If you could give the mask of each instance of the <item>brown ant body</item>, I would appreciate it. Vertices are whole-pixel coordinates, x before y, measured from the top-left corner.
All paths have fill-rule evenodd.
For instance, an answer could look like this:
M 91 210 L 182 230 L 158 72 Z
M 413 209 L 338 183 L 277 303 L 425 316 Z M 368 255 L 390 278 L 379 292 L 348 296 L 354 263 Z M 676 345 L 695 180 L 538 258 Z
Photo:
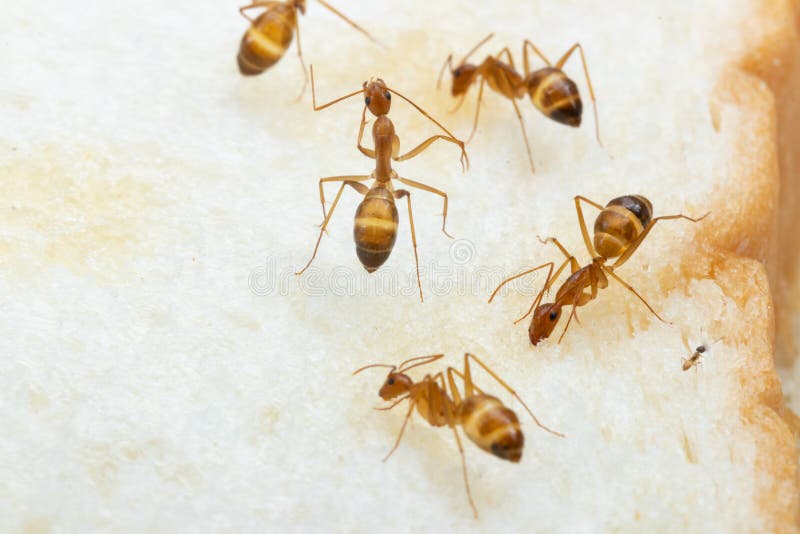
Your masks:
M 583 105 L 577 86 L 561 69 L 575 50 L 579 50 L 594 109 L 597 141 L 601 144 L 595 97 L 582 47 L 579 43 L 574 44 L 553 66 L 530 40 L 525 40 L 523 46 L 524 73 L 520 74 L 516 69 L 509 47 L 504 48 L 494 56 L 489 55 L 479 64 L 466 63 L 469 57 L 494 36 L 490 34 L 475 46 L 462 60 L 456 68 L 452 67 L 452 54 L 447 58 L 440 73 L 438 87 L 445 67 L 449 66 L 453 79 L 451 93 L 453 97 L 461 97 L 455 109 L 461 106 L 470 87 L 480 79 L 477 103 L 473 127 L 468 142 L 472 139 L 477 129 L 484 86 L 487 82 L 490 88 L 511 101 L 520 124 L 532 172 L 536 172 L 523 119 L 516 101 L 528 95 L 533 105 L 546 116 L 560 123 L 575 127 L 581 124 Z M 529 48 L 545 62 L 546 67 L 531 72 L 528 53 Z
M 682 358 L 682 368 L 684 372 L 696 365 L 700 365 L 700 360 L 702 355 L 706 352 L 707 348 L 705 345 L 699 345 L 695 350 L 693 354 L 688 358 Z
M 682 214 L 653 217 L 652 203 L 641 195 L 628 195 L 613 199 L 604 207 L 582 196 L 575 196 L 575 205 L 583 239 L 588 252 L 592 257 L 592 262 L 581 268 L 578 262 L 555 238 L 547 238 L 543 243 L 553 242 L 567 258 L 553 274 L 554 262 L 549 262 L 509 278 L 500 284 L 490 298 L 490 303 L 504 285 L 513 280 L 543 268 L 549 268 L 545 283 L 527 313 L 518 319 L 515 324 L 533 313 L 528 335 L 532 344 L 536 345 L 551 334 L 561 316 L 563 306 L 571 306 L 571 314 L 558 342 L 563 339 L 571 321 L 576 315 L 576 308 L 587 304 L 596 298 L 599 290 L 608 287 L 608 278 L 613 278 L 634 294 L 660 321 L 665 322 L 633 287 L 620 278 L 615 271 L 631 257 L 658 221 L 683 218 L 696 223 L 708 215 L 695 219 Z M 571 269 L 571 274 L 560 287 L 553 302 L 539 305 L 545 292 L 549 291 L 568 264 Z M 590 237 L 580 203 L 582 201 L 601 210 L 595 221 L 593 241 Z M 608 260 L 615 258 L 614 264 L 607 264 Z
M 298 13 L 305 14 L 307 0 L 286 0 L 282 1 L 254 0 L 251 4 L 242 7 L 238 10 L 251 24 L 242 38 L 237 58 L 238 67 L 242 75 L 251 76 L 260 74 L 271 67 L 281 59 L 291 43 L 296 31 L 298 38 L 297 43 L 298 55 L 303 71 L 305 79 L 301 93 L 305 90 L 308 77 L 303 59 L 298 21 Z M 325 1 L 317 0 L 322 5 L 356 29 L 374 41 L 369 33 Z M 248 16 L 245 11 L 262 7 L 264 11 L 254 19 Z
M 427 374 L 417 383 L 406 374 L 412 368 L 429 364 L 442 358 L 442 354 L 412 358 L 397 366 L 384 364 L 367 365 L 355 371 L 354 375 L 372 367 L 390 367 L 389 372 L 379 392 L 380 397 L 386 401 L 394 401 L 388 406 L 377 410 L 390 410 L 405 400 L 409 400 L 409 407 L 398 437 L 393 447 L 384 459 L 385 462 L 398 447 L 407 424 L 415 408 L 421 417 L 434 427 L 451 427 L 461 456 L 463 477 L 468 499 L 476 519 L 478 514 L 470 490 L 464 453 L 457 427 L 461 427 L 467 436 L 480 448 L 498 457 L 515 463 L 520 461 L 524 444 L 524 438 L 517 415 L 496 397 L 487 394 L 473 383 L 470 359 L 481 367 L 520 402 L 539 427 L 559 437 L 564 435 L 543 426 L 517 393 L 484 363 L 474 355 L 467 353 L 464 357 L 464 368 L 463 373 L 452 367 L 433 375 Z M 463 398 L 456 384 L 456 376 L 462 380 L 464 391 Z
M 415 181 L 398 176 L 391 166 L 391 161 L 404 161 L 416 156 L 437 140 L 449 141 L 460 147 L 462 168 L 466 169 L 469 162 L 463 142 L 457 139 L 443 126 L 405 96 L 390 88 L 380 78 L 365 82 L 361 89 L 320 106 L 316 106 L 313 65 L 311 69 L 312 95 L 315 111 L 321 110 L 353 96 L 363 95 L 365 103 L 356 147 L 365 155 L 375 160 L 375 169 L 370 175 L 340 176 L 328 177 L 318 180 L 324 220 L 310 260 L 297 274 L 301 274 L 308 268 L 315 257 L 324 233 L 346 185 L 350 186 L 365 197 L 357 209 L 354 226 L 354 239 L 358 257 L 365 269 L 371 273 L 378 269 L 388 258 L 396 241 L 398 225 L 398 213 L 395 203 L 395 199 L 406 198 L 419 287 L 420 299 L 423 299 L 419 269 L 416 238 L 409 191 L 404 189 L 394 189 L 392 180 L 396 180 L 408 186 L 433 193 L 443 198 L 443 220 L 442 231 L 449 237 L 445 227 L 448 205 L 448 198 L 445 192 Z M 400 140 L 388 115 L 391 105 L 391 94 L 399 96 L 442 129 L 448 135 L 433 135 L 405 154 L 400 155 Z M 372 131 L 375 149 L 364 148 L 361 144 L 367 120 L 366 115 L 367 108 L 376 118 Z M 342 182 L 328 213 L 326 213 L 323 184 L 328 182 Z M 373 184 L 370 188 L 360 182 L 373 179 Z

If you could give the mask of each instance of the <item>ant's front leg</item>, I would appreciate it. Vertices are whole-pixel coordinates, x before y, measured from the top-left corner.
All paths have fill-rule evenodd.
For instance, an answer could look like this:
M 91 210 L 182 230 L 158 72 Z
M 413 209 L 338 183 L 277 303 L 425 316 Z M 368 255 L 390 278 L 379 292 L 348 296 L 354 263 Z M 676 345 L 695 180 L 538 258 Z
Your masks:
M 365 128 L 369 121 L 366 120 L 366 113 L 367 107 L 365 106 L 362 112 L 362 118 L 359 130 L 357 141 L 357 147 L 360 152 L 366 156 L 372 159 L 376 159 L 375 150 L 373 149 L 369 149 L 361 145 Z

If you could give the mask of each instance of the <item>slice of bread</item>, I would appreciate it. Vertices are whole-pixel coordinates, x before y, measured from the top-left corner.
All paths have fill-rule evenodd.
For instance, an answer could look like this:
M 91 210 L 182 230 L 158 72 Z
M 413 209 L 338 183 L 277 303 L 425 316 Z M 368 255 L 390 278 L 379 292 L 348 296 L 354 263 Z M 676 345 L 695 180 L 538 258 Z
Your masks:
M 293 45 L 283 60 L 261 76 L 244 79 L 236 72 L 236 48 L 246 25 L 233 4 L 164 3 L 97 4 L 80 1 L 44 9 L 8 5 L 0 26 L 6 45 L 0 131 L 0 195 L 5 201 L 0 236 L 0 386 L 2 401 L 0 530 L 38 532 L 53 530 L 458 531 L 790 532 L 798 529 L 797 419 L 784 400 L 775 365 L 777 323 L 786 379 L 800 385 L 793 362 L 799 293 L 796 231 L 800 70 L 797 2 L 756 0 L 681 2 L 373 2 L 354 0 L 337 6 L 390 46 L 378 48 L 312 1 L 300 22 L 306 61 L 314 63 L 321 102 L 355 90 L 370 76 L 380 76 L 462 137 L 472 126 L 476 87 L 456 114 L 448 90 L 435 91 L 436 72 L 450 51 L 459 55 L 492 30 L 497 35 L 476 57 L 509 46 L 521 68 L 520 45 L 528 37 L 553 60 L 578 40 L 584 46 L 597 97 L 605 149 L 595 142 L 585 79 L 577 55 L 564 67 L 584 95 L 584 124 L 577 130 L 552 122 L 519 100 L 538 170 L 532 176 L 511 102 L 487 91 L 479 129 L 469 148 L 472 168 L 462 176 L 456 147 L 438 142 L 417 158 L 394 165 L 400 175 L 447 191 L 451 241 L 440 233 L 441 198 L 415 190 L 412 197 L 426 302 L 418 300 L 406 207 L 400 203 L 400 236 L 390 259 L 369 277 L 356 259 L 351 231 L 358 195 L 345 191 L 312 269 L 299 280 L 292 273 L 308 259 L 321 217 L 316 181 L 322 176 L 368 174 L 374 165 L 354 147 L 362 105 L 358 98 L 314 114 L 308 93 L 300 104 L 290 102 L 303 83 Z M 643 194 L 660 214 L 711 215 L 701 223 L 662 221 L 619 273 L 672 325 L 661 323 L 633 296 L 614 282 L 580 312 L 560 345 L 555 335 L 533 349 L 524 324 L 511 324 L 529 305 L 541 276 L 487 304 L 488 295 L 501 278 L 560 256 L 535 237 L 556 236 L 582 263 L 588 262 L 571 200 L 579 193 L 601 203 L 623 194 Z M 502 462 L 464 440 L 470 482 L 481 519 L 471 519 L 453 433 L 413 417 L 398 451 L 382 464 L 402 424 L 404 408 L 375 412 L 383 372 L 349 374 L 361 365 L 445 352 L 445 365 L 458 365 L 465 350 L 477 354 L 516 389 L 543 423 L 567 435 L 563 440 L 539 430 L 514 400 L 484 373 L 475 382 L 516 411 L 527 439 L 521 463 Z M 405 151 L 438 131 L 398 98 L 390 114 Z M 699 366 L 683 372 L 682 361 L 700 343 L 709 343 Z

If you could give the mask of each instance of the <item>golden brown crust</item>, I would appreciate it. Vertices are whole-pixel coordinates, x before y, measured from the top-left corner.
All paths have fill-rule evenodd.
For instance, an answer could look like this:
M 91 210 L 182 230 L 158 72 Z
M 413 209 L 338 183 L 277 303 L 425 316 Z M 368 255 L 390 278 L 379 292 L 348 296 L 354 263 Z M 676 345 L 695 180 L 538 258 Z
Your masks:
M 741 418 L 751 431 L 758 448 L 756 468 L 767 475 L 755 490 L 766 530 L 774 532 L 791 531 L 800 523 L 800 485 L 798 481 L 798 459 L 793 430 L 797 428 L 797 419 L 785 405 L 775 366 L 775 335 L 776 315 L 772 300 L 774 295 L 780 318 L 791 312 L 786 289 L 797 286 L 797 261 L 800 257 L 800 241 L 795 230 L 800 222 L 800 211 L 796 210 L 800 187 L 795 178 L 800 168 L 800 153 L 791 147 L 797 147 L 800 106 L 796 94 L 800 87 L 800 44 L 797 28 L 800 0 L 769 0 L 762 3 L 757 17 L 748 19 L 743 28 L 743 55 L 732 63 L 718 81 L 710 106 L 714 126 L 723 136 L 735 134 L 734 151 L 739 156 L 719 190 L 725 191 L 711 207 L 711 221 L 696 238 L 705 254 L 698 253 L 684 268 L 690 277 L 713 277 L 726 294 L 753 318 L 748 328 L 733 333 L 731 337 L 749 356 L 738 372 L 742 389 Z M 726 129 L 727 113 L 737 113 L 738 128 L 732 133 Z M 779 337 L 786 353 L 786 326 L 780 326 Z

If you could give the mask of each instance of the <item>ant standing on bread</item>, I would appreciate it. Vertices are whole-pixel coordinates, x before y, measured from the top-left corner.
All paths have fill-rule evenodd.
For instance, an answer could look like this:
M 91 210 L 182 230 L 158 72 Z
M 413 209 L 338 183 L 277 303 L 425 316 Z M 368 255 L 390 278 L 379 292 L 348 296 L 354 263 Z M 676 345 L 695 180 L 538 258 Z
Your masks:
M 365 197 L 357 208 L 354 226 L 354 239 L 359 260 L 369 273 L 376 271 L 389 257 L 396 241 L 399 217 L 395 203 L 396 199 L 406 198 L 415 260 L 420 299 L 423 300 L 415 230 L 411 205 L 411 192 L 405 189 L 394 189 L 393 180 L 414 188 L 438 195 L 443 198 L 443 233 L 452 238 L 445 229 L 448 206 L 448 198 L 445 192 L 425 184 L 401 177 L 392 169 L 391 162 L 408 160 L 418 155 L 439 139 L 454 144 L 460 148 L 462 168 L 465 172 L 469 162 L 463 142 L 457 139 L 442 125 L 409 99 L 388 86 L 379 78 L 363 83 L 362 88 L 321 106 L 316 105 L 313 64 L 311 68 L 312 96 L 315 111 L 319 111 L 351 97 L 362 94 L 365 103 L 356 147 L 366 156 L 375 160 L 375 167 L 370 175 L 352 175 L 327 177 L 319 180 L 319 190 L 324 219 L 311 257 L 305 267 L 296 273 L 300 275 L 310 266 L 315 257 L 324 233 L 346 185 Z M 399 96 L 444 131 L 448 135 L 433 135 L 405 154 L 400 155 L 400 140 L 388 115 L 391 107 L 392 94 Z M 374 149 L 369 149 L 361 145 L 365 128 L 367 109 L 376 117 L 372 130 Z M 323 184 L 328 182 L 342 182 L 328 213 L 326 211 Z M 361 182 L 374 179 L 372 186 L 368 187 Z
M 702 364 L 701 359 L 709 349 L 711 345 L 718 343 L 723 338 L 720 338 L 710 344 L 704 343 L 698 346 L 690 357 L 686 358 L 682 358 L 682 370 L 686 371 L 694 367 L 696 369 Z M 688 341 L 684 338 L 684 345 L 689 349 Z
M 659 220 L 684 219 L 697 223 L 706 217 L 708 213 L 696 219 L 682 214 L 654 217 L 652 205 L 648 199 L 640 195 L 627 195 L 610 200 L 605 207 L 582 196 L 574 197 L 576 210 L 583 240 L 593 261 L 582 268 L 573 255 L 569 253 L 556 238 L 552 237 L 540 241 L 555 244 L 566 258 L 553 275 L 554 262 L 549 262 L 527 270 L 503 281 L 495 290 L 489 300 L 490 304 L 504 284 L 540 269 L 548 268 L 548 273 L 544 286 L 525 315 L 516 320 L 515 325 L 533 313 L 529 329 L 529 339 L 534 346 L 550 335 L 560 319 L 563 306 L 571 307 L 568 321 L 558 341 L 560 343 L 576 313 L 577 307 L 586 305 L 598 296 L 598 290 L 607 288 L 609 278 L 613 278 L 637 297 L 660 321 L 665 322 L 633 287 L 618 276 L 615 270 L 629 260 Z M 567 266 L 571 267 L 571 274 L 560 287 L 553 302 L 539 305 L 545 293 L 549 291 Z M 600 210 L 594 225 L 594 240 L 591 239 L 581 207 L 582 201 Z M 613 264 L 606 264 L 612 258 L 617 258 Z
M 385 364 L 371 364 L 356 370 L 353 375 L 373 367 L 386 367 L 390 370 L 378 394 L 384 401 L 393 401 L 391 405 L 377 410 L 390 410 L 405 400 L 409 400 L 409 407 L 399 434 L 393 447 L 384 459 L 385 462 L 398 447 L 407 424 L 415 408 L 420 416 L 434 427 L 448 427 L 452 429 L 461 458 L 463 478 L 469 502 L 476 519 L 478 515 L 470 490 L 464 453 L 457 427 L 461 427 L 467 437 L 482 449 L 502 459 L 516 463 L 521 460 L 524 443 L 524 438 L 517 415 L 496 397 L 487 394 L 473 382 L 470 360 L 480 366 L 516 399 L 520 402 L 538 426 L 559 438 L 565 436 L 543 425 L 516 392 L 481 360 L 471 353 L 465 353 L 463 373 L 452 367 L 432 375 L 427 373 L 421 380 L 416 382 L 406 374 L 411 369 L 432 363 L 442 358 L 443 354 L 411 358 L 398 366 Z M 461 380 L 464 390 L 463 397 L 457 386 L 456 377 Z
M 562 124 L 577 127 L 581 124 L 583 105 L 577 86 L 561 69 L 576 49 L 579 51 L 594 110 L 596 139 L 601 146 L 596 100 L 582 46 L 576 42 L 553 66 L 531 41 L 526 39 L 523 44 L 523 75 L 517 71 L 509 47 L 504 47 L 496 56 L 489 55 L 479 64 L 466 63 L 470 56 L 495 35 L 490 34 L 471 49 L 456 67 L 452 66 L 453 55 L 448 56 L 440 72 L 437 89 L 440 85 L 444 70 L 448 66 L 453 79 L 451 95 L 460 99 L 453 112 L 461 106 L 471 85 L 480 80 L 476 109 L 472 131 L 467 142 L 471 140 L 477 129 L 485 83 L 493 90 L 511 101 L 520 124 L 532 172 L 535 168 L 522 116 L 515 100 L 524 98 L 527 93 L 534 106 L 547 117 Z M 530 71 L 529 48 L 547 65 L 534 71 Z

